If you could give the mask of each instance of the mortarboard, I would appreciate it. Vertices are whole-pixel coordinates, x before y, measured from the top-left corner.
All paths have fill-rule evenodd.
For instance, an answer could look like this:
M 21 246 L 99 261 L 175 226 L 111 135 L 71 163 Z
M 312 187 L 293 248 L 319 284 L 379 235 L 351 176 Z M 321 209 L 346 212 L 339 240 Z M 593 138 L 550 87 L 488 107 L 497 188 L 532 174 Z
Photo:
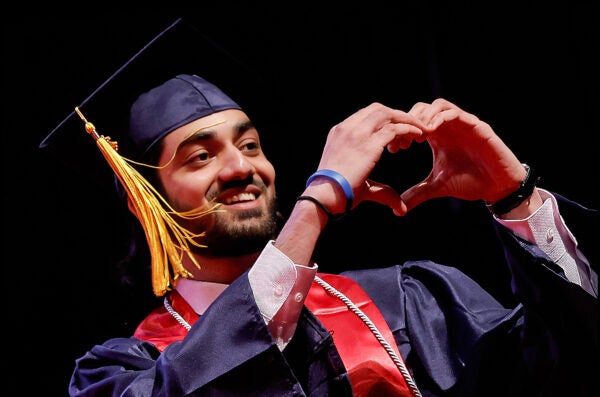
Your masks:
M 119 143 L 120 151 L 124 156 L 139 159 L 149 148 L 142 146 L 160 139 L 158 131 L 143 132 L 145 125 L 136 125 L 133 131 L 129 131 L 130 108 L 139 96 L 179 75 L 198 75 L 195 81 L 188 80 L 190 90 L 196 89 L 197 95 L 212 94 L 212 98 L 205 98 L 209 107 L 214 100 L 221 109 L 227 106 L 223 101 L 229 101 L 250 112 L 261 102 L 265 88 L 259 76 L 212 39 L 202 33 L 190 23 L 179 17 L 151 39 L 82 101 L 77 106 L 86 117 L 96 125 L 100 134 L 111 136 Z M 69 113 L 40 143 L 40 148 L 48 148 L 58 154 L 60 158 L 86 173 L 89 166 L 93 171 L 101 161 L 96 161 L 96 156 L 91 156 L 95 164 L 89 162 L 89 139 L 82 131 L 83 124 L 73 107 Z M 148 126 L 158 121 L 168 122 L 157 117 L 152 120 L 147 119 Z M 181 114 L 172 117 L 186 118 Z M 191 110 L 187 116 L 193 119 Z M 199 117 L 203 116 L 200 109 Z
M 190 275 L 182 265 L 182 256 L 187 254 L 195 262 L 189 251 L 189 244 L 200 246 L 196 239 L 202 234 L 193 234 L 179 226 L 172 216 L 203 216 L 216 208 L 203 208 L 183 214 L 177 213 L 141 175 L 132 164 L 142 162 L 147 151 L 169 132 L 194 120 L 224 109 L 253 109 L 265 92 L 258 77 L 221 47 L 180 17 L 155 36 L 113 73 L 62 120 L 40 144 L 40 148 L 52 148 L 59 158 L 73 165 L 85 175 L 98 171 L 100 163 L 107 170 L 109 164 L 134 207 L 135 215 L 142 224 L 151 253 L 154 295 L 161 296 L 169 289 L 174 279 L 180 276 L 186 277 Z M 236 97 L 235 101 L 224 92 L 233 92 Z

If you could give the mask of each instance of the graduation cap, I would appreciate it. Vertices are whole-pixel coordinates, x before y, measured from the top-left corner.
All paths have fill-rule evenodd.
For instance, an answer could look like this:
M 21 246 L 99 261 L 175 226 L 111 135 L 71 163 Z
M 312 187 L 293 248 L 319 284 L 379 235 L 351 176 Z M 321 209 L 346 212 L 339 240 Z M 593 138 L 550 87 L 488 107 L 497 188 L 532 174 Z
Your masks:
M 152 144 L 157 142 L 167 131 L 159 131 L 155 123 L 163 123 L 164 129 L 168 129 L 167 123 L 171 122 L 174 127 L 185 124 L 184 119 L 191 121 L 210 113 L 214 104 L 214 111 L 226 109 L 228 101 L 233 106 L 237 104 L 250 114 L 255 113 L 264 101 L 265 86 L 260 76 L 222 46 L 201 32 L 191 23 L 179 18 L 167 26 L 136 52 L 90 94 L 70 110 L 66 117 L 44 138 L 38 147 L 48 148 L 58 154 L 58 158 L 86 174 L 99 168 L 98 154 L 91 155 L 90 138 L 85 136 L 82 121 L 75 108 L 77 107 L 86 118 L 95 124 L 100 134 L 110 136 L 119 143 L 120 153 L 129 158 L 141 160 Z M 197 106 L 198 102 L 193 103 L 186 109 L 179 109 L 179 114 L 174 115 L 175 105 L 165 114 L 144 121 L 134 116 L 136 125 L 130 126 L 130 113 L 132 104 L 144 93 L 179 75 L 197 76 L 186 78 L 190 94 L 198 93 L 198 101 L 202 95 L 213 95 L 206 98 L 205 109 L 198 109 L 196 118 L 191 106 Z M 184 87 L 170 84 L 174 90 Z
M 203 234 L 194 234 L 178 225 L 176 217 L 204 216 L 217 208 L 202 208 L 184 213 L 176 212 L 153 186 L 139 172 L 136 165 L 144 162 L 147 153 L 169 132 L 196 119 L 227 109 L 255 109 L 265 91 L 260 78 L 218 45 L 202 34 L 192 25 L 180 18 L 174 21 L 139 50 L 63 119 L 40 144 L 40 148 L 52 148 L 60 159 L 74 166 L 86 175 L 97 171 L 100 164 L 113 170 L 119 185 L 124 189 L 138 219 L 142 224 L 151 253 L 153 290 L 156 296 L 164 295 L 178 276 L 187 277 L 191 275 L 182 265 L 182 259 L 185 254 L 199 267 L 190 251 L 190 245 L 201 246 L 196 239 Z M 225 91 L 236 94 L 235 102 Z

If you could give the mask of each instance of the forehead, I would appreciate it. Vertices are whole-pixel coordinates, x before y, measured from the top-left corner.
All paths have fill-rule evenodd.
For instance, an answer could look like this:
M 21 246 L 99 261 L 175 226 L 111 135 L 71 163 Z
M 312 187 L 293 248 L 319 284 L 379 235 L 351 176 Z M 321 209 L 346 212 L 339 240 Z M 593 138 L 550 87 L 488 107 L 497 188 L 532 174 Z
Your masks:
M 249 123 L 249 118 L 243 111 L 235 109 L 230 109 L 211 114 L 207 116 L 197 119 L 174 130 L 167 135 L 163 140 L 163 148 L 167 149 L 176 147 L 184 143 L 193 136 L 200 136 L 204 135 L 206 140 L 214 136 L 220 135 L 223 133 L 236 132 L 240 125 Z

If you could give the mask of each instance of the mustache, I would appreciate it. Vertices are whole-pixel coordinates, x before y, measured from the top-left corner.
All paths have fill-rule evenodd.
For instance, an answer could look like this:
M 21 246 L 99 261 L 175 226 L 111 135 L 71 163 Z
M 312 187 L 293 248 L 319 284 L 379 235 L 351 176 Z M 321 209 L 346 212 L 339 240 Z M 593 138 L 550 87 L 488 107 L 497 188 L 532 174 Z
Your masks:
M 253 175 L 249 175 L 249 176 L 242 180 L 231 180 L 223 183 L 220 187 L 219 191 L 224 191 L 231 188 L 235 188 L 244 187 L 253 184 L 257 185 L 259 183 L 263 183 L 256 180 L 255 180 Z
M 261 192 L 265 192 L 267 188 L 266 184 L 261 180 L 256 178 L 252 175 L 250 175 L 243 179 L 226 181 L 221 185 L 209 190 L 206 195 L 206 199 L 210 200 L 214 199 L 220 195 L 220 194 L 229 189 L 237 189 L 246 187 L 250 185 L 253 185 L 259 188 Z

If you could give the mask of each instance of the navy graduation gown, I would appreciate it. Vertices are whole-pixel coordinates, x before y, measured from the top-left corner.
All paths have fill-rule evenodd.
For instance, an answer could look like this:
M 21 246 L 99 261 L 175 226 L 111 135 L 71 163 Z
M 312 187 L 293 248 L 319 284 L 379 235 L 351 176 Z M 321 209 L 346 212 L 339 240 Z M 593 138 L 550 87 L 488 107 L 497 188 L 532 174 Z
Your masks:
M 359 283 L 374 301 L 385 318 L 400 350 L 424 396 L 591 396 L 598 392 L 598 364 L 597 299 L 567 280 L 559 267 L 553 263 L 536 247 L 520 239 L 502 227 L 497 226 L 512 276 L 513 293 L 520 304 L 507 309 L 460 271 L 428 261 L 417 261 L 391 267 L 354 271 L 343 273 Z M 133 337 L 112 339 L 94 347 L 76 362 L 69 389 L 70 395 L 136 395 L 161 396 L 352 396 L 352 390 L 347 373 L 330 334 L 320 321 L 306 308 L 301 312 L 294 338 L 282 353 L 277 348 L 254 300 L 247 276 L 243 275 L 231 285 L 195 323 L 183 340 L 171 343 L 162 353 L 151 343 Z M 597 213 L 561 200 L 561 205 L 571 205 L 569 211 L 560 210 L 570 228 L 577 233 L 574 222 L 593 222 L 592 229 L 597 226 Z M 586 246 L 580 238 L 580 247 L 587 256 Z

